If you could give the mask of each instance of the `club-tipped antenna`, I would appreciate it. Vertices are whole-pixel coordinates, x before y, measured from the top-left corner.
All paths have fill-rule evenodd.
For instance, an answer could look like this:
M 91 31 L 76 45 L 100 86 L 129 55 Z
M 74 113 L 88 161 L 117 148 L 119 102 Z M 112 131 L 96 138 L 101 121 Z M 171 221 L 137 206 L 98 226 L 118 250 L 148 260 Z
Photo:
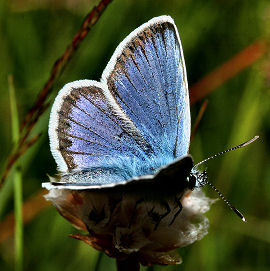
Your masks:
M 246 222 L 246 220 L 242 213 L 231 204 L 216 187 L 206 179 L 203 180 L 204 184 L 208 184 L 219 196 L 229 207 L 236 215 L 240 217 L 243 222 Z M 229 149 L 216 154 L 210 157 L 205 159 L 194 166 L 193 169 L 195 169 L 200 165 L 204 163 L 209 160 L 224 154 L 230 151 L 244 147 L 248 145 L 253 142 L 259 138 L 259 136 L 256 136 L 251 139 L 239 145 Z
M 251 139 L 237 146 L 233 147 L 229 149 L 216 154 L 212 156 L 207 158 L 200 162 L 195 165 L 194 168 L 196 168 L 200 165 L 204 163 L 209 160 L 224 154 L 233 150 L 241 148 L 246 146 L 250 144 L 259 138 L 259 136 L 256 136 Z
M 232 205 L 223 195 L 214 185 L 207 180 L 205 180 L 205 183 L 209 185 L 219 196 L 229 207 L 236 215 L 240 217 L 243 222 L 244 222 L 248 221 L 246 219 L 241 212 Z

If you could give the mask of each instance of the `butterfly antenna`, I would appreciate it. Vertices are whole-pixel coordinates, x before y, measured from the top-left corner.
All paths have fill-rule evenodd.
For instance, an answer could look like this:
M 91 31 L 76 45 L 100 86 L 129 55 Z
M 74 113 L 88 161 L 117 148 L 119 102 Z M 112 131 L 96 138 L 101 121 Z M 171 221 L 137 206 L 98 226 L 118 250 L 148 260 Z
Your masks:
M 200 162 L 195 165 L 194 168 L 196 168 L 200 165 L 204 163 L 209 160 L 224 154 L 233 150 L 241 148 L 246 146 L 250 144 L 259 138 L 259 136 L 256 136 L 251 139 L 237 146 L 233 147 L 229 149 L 216 154 L 212 156 L 207 158 Z
M 209 185 L 219 196 L 229 207 L 234 213 L 240 217 L 242 221 L 246 222 L 246 220 L 245 218 L 240 211 L 235 208 L 223 195 L 215 186 L 206 179 L 204 179 L 204 183 Z M 239 145 L 229 149 L 216 154 L 210 157 L 205 159 L 202 161 L 198 163 L 193 167 L 194 169 L 198 167 L 200 165 L 204 163 L 209 160 L 224 154 L 230 151 L 244 147 L 248 145 L 253 142 L 259 138 L 259 136 L 256 136 L 251 139 Z
M 209 185 L 219 196 L 229 207 L 234 213 L 240 217 L 243 222 L 246 222 L 247 221 L 241 212 L 234 207 L 223 195 L 214 185 L 207 180 L 205 180 L 205 183 Z

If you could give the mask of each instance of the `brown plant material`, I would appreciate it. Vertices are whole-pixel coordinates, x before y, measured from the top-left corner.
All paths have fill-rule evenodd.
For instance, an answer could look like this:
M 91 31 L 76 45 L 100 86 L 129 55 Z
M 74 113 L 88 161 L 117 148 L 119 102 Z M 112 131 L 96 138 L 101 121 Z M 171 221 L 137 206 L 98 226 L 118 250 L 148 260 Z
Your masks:
M 195 84 L 191 86 L 190 91 L 190 99 L 192 104 L 200 100 L 206 96 L 214 90 L 223 84 L 234 76 L 247 67 L 251 66 L 251 65 L 269 50 L 269 45 L 266 41 L 262 40 L 257 40 L 234 56 L 216 69 L 205 76 Z
M 52 87 L 55 81 L 60 75 L 69 62 L 74 53 L 77 49 L 88 33 L 98 20 L 108 5 L 112 0 L 101 0 L 98 5 L 94 7 L 88 15 L 87 15 L 80 28 L 73 38 L 71 43 L 66 49 L 62 56 L 56 61 L 53 67 L 49 78 L 40 92 L 34 105 L 27 114 L 23 122 L 21 129 L 21 135 L 19 143 L 13 152 L 9 156 L 7 160 L 8 162 L 4 171 L 1 177 L 0 184 L 0 188 L 1 188 L 12 167 L 18 159 L 27 149 L 28 144 L 25 143 L 35 125 L 48 106 L 47 99 L 52 90 Z
M 23 207 L 23 220 L 24 224 L 28 223 L 29 222 L 35 217 L 44 209 L 48 206 L 50 205 L 50 203 L 44 199 L 44 195 L 48 193 L 47 192 L 44 188 L 42 190 L 32 196 L 26 201 L 24 202 Z M 6 240 L 13 235 L 14 231 L 14 213 L 11 213 L 1 222 L 0 227 L 0 243 L 4 242 Z
M 193 127 L 191 135 L 191 137 L 190 141 L 192 142 L 193 139 L 196 133 L 202 118 L 207 107 L 208 103 L 208 102 L 209 101 L 205 100 L 202 105 L 196 119 L 194 124 Z
M 20 156 L 22 156 L 35 142 L 40 138 L 41 134 L 40 132 L 39 134 L 35 136 L 28 141 L 20 148 L 18 148 L 18 151 L 11 154 L 8 158 L 7 164 L 4 172 L 2 176 L 2 179 L 0 183 L 0 190 L 3 183 L 2 180 L 5 180 L 12 167 Z

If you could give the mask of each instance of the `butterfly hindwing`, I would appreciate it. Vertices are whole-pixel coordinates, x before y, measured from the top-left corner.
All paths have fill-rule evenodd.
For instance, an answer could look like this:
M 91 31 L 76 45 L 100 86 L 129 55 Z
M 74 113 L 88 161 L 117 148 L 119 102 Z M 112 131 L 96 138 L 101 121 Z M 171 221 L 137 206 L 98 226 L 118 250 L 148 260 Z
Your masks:
M 51 115 L 49 132 L 51 143 L 51 149 L 58 164 L 61 171 L 69 170 L 76 169 L 89 169 L 92 167 L 105 167 L 115 160 L 122 156 L 127 157 L 132 156 L 141 157 L 145 152 L 150 151 L 150 147 L 133 124 L 128 118 L 124 119 L 125 116 L 114 115 L 112 107 L 104 95 L 103 90 L 104 86 L 100 83 L 88 80 L 82 80 L 73 82 L 68 84 L 61 90 L 54 103 Z

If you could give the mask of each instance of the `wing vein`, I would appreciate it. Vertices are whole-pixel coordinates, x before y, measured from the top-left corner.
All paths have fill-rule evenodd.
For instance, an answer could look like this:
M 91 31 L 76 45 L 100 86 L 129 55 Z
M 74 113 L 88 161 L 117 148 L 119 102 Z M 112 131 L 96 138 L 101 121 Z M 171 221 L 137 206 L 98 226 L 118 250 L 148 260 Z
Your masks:
M 111 146 L 104 145 L 93 141 L 91 141 L 90 140 L 77 136 L 76 136 L 66 132 L 64 132 L 60 133 L 69 137 L 74 138 L 90 143 L 101 146 L 107 148 L 111 148 L 112 146 L 115 150 L 119 150 L 115 148 L 111 145 Z
M 61 113 L 60 111 L 59 114 L 60 114 L 65 118 L 80 126 L 85 129 L 91 132 L 104 140 L 108 143 L 110 143 L 109 141 L 97 133 L 87 127 L 76 121 L 72 118 L 70 116 L 66 116 L 66 115 Z

